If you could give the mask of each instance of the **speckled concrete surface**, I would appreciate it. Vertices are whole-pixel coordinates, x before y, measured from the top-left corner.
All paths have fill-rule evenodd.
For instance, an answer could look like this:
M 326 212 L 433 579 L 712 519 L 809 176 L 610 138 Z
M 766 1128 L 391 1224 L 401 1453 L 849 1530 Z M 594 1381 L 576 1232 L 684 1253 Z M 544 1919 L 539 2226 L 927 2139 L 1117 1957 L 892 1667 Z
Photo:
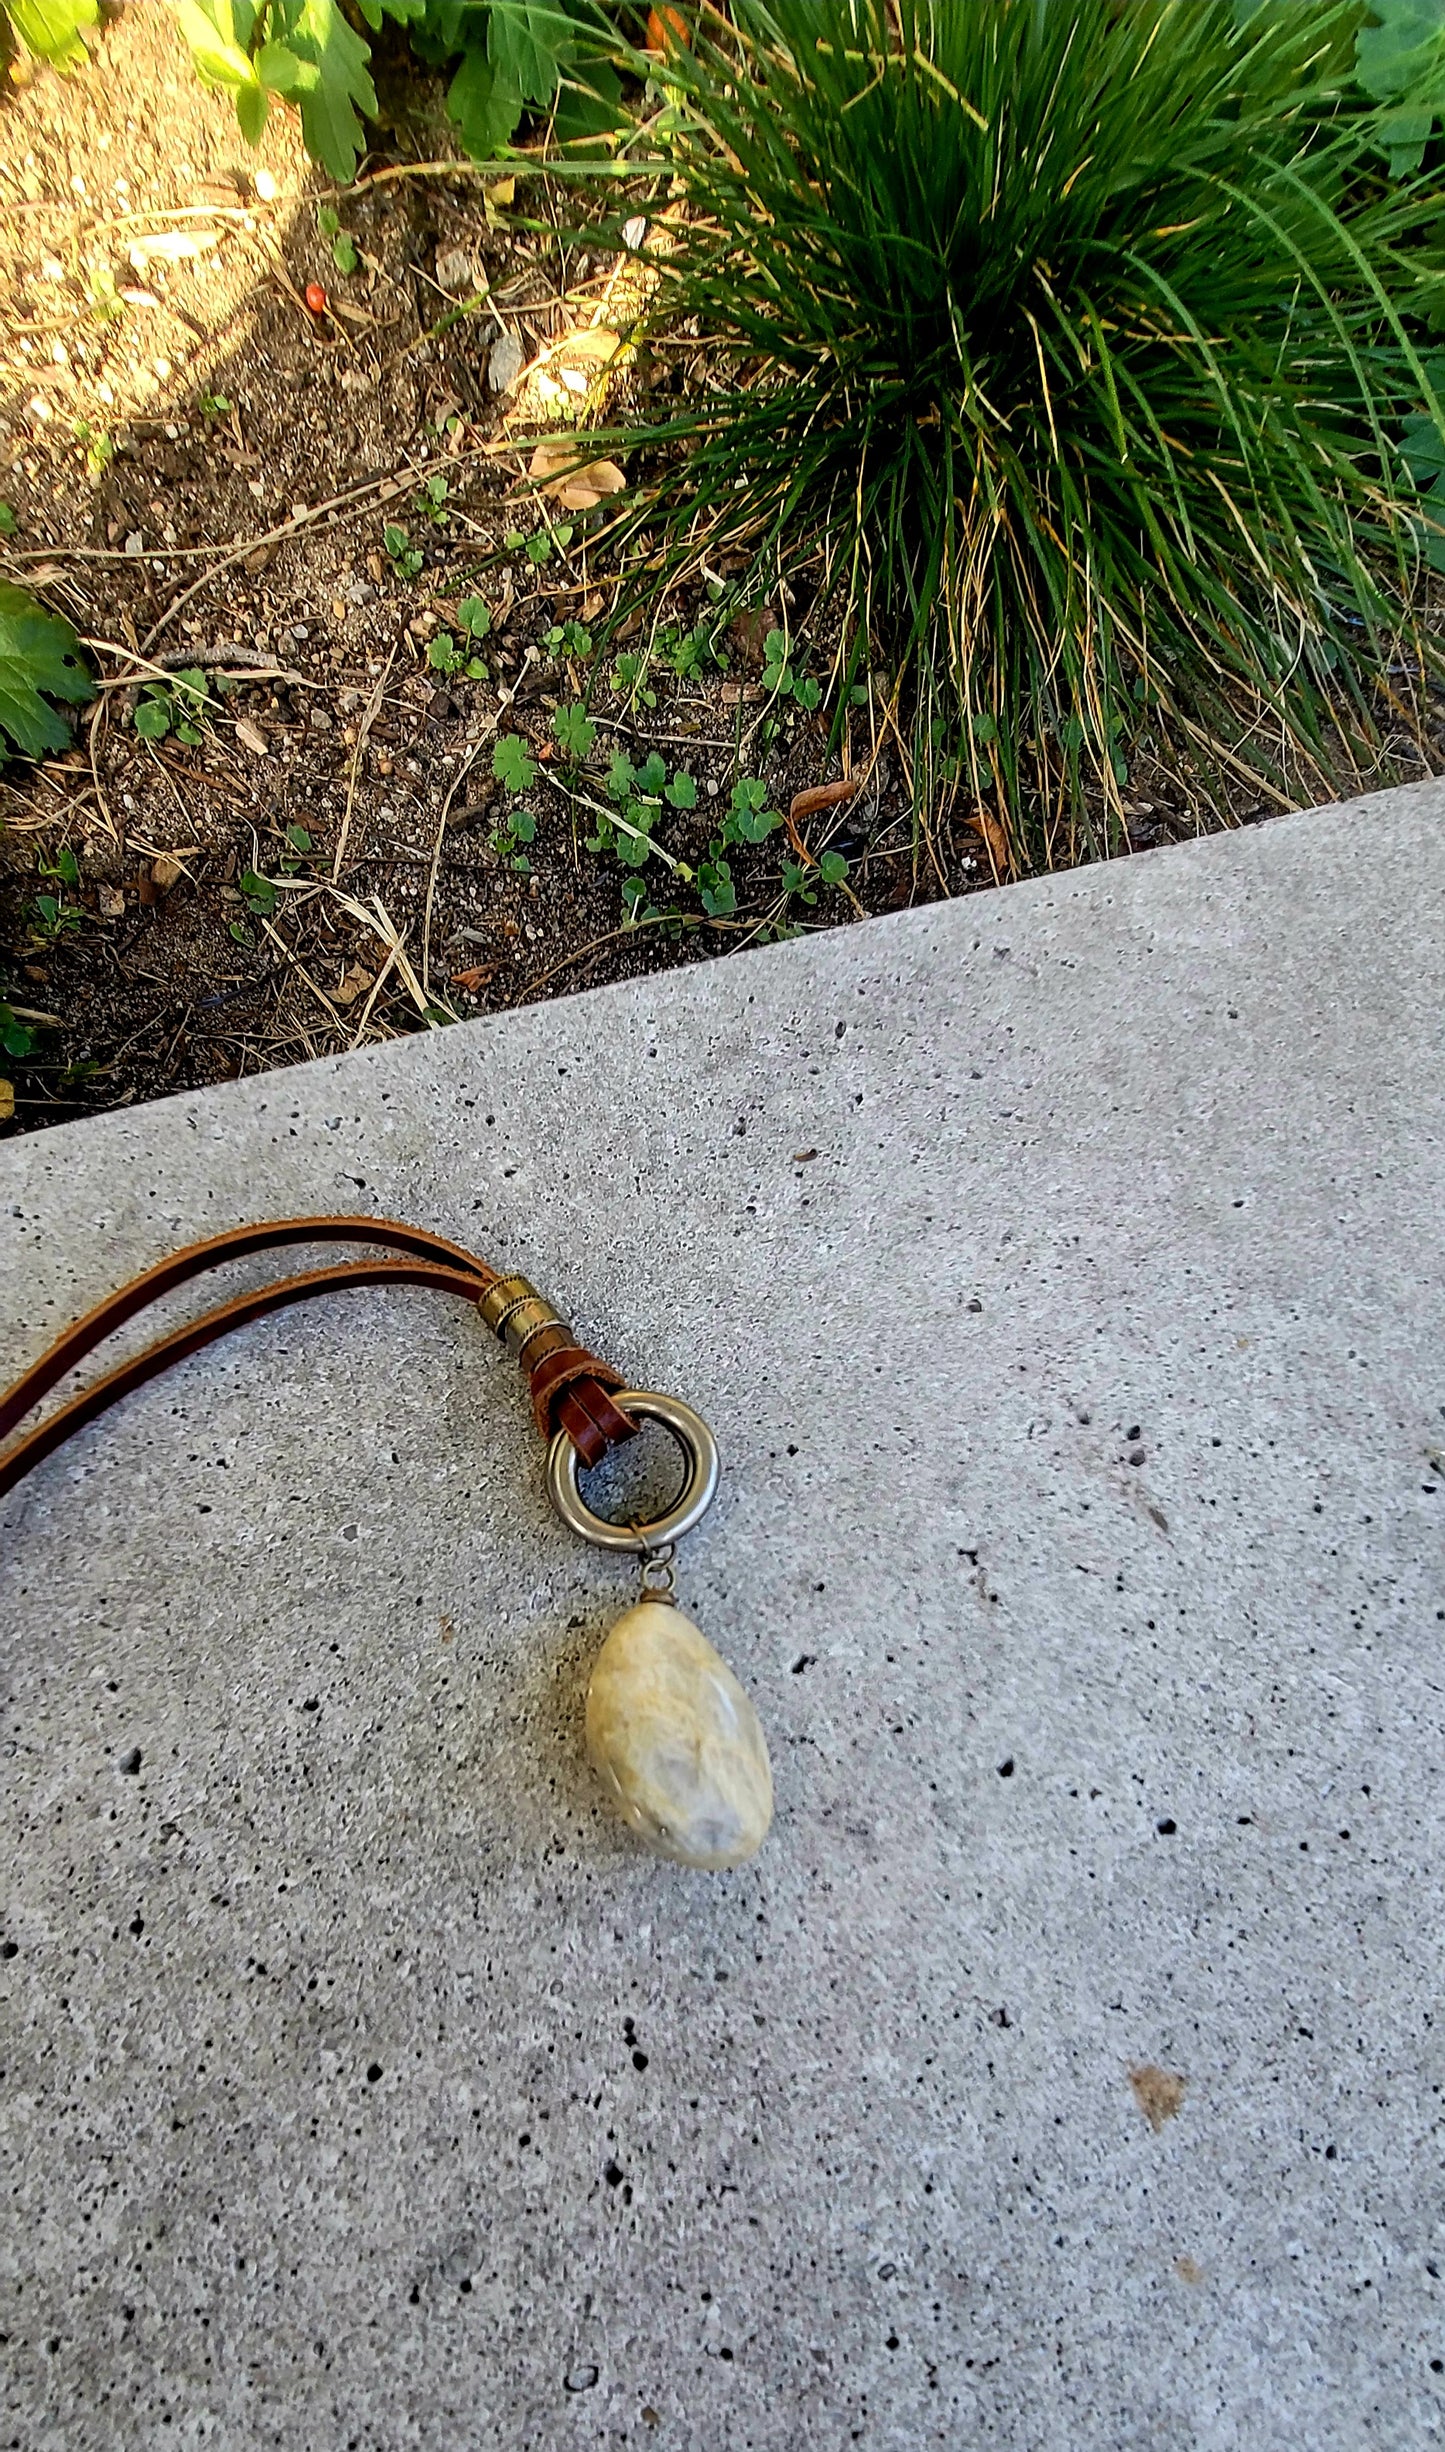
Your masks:
M 107 1288 L 178 1242 L 256 1214 L 367 1207 L 426 1222 L 532 1272 L 625 1367 L 708 1411 L 727 1459 L 723 1497 L 684 1563 L 688 1606 L 750 1684 L 772 1732 L 779 1819 L 757 1865 L 718 1879 L 648 1861 L 600 1813 L 579 1748 L 580 1677 L 630 1579 L 551 1522 L 513 1376 L 464 1310 L 418 1293 L 340 1297 L 200 1356 L 44 1467 L 4 1513 L 4 2443 L 32 2452 L 207 2444 L 314 2452 L 623 2446 L 715 2452 L 1004 2446 L 1011 2452 L 1400 2452 L 1441 2441 L 1445 2388 L 1440 1817 L 1445 1590 L 1441 966 L 1445 792 L 1429 787 L 313 1067 L 10 1144 L 2 1154 L 7 1369 Z

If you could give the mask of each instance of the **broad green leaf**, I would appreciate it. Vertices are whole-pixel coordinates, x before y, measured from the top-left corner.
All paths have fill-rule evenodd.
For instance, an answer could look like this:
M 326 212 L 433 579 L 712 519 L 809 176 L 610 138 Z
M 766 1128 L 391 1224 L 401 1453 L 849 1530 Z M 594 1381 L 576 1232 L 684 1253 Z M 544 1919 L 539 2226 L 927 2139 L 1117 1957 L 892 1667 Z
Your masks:
M 556 142 L 574 152 L 598 145 L 596 141 L 614 133 L 625 121 L 621 83 L 614 69 L 603 60 L 574 64 L 562 79 L 556 102 L 553 130 Z
M 697 789 L 695 779 L 689 774 L 684 772 L 676 774 L 666 788 L 666 798 L 674 807 L 684 810 L 691 810 L 697 806 Z
M 447 109 L 458 129 L 467 152 L 476 160 L 491 160 L 509 143 L 522 114 L 523 98 L 514 80 L 495 67 L 479 47 L 466 54 L 448 89 Z
M 32 757 L 68 746 L 69 728 L 41 694 L 79 705 L 94 696 L 93 684 L 79 659 L 77 634 L 66 620 L 47 611 L 25 590 L 0 581 L 0 731 L 7 733 L 21 752 Z
M 252 0 L 171 0 L 172 12 L 190 50 L 197 75 L 207 84 L 243 90 L 257 86 L 256 70 L 248 47 L 255 28 L 256 10 Z
M 1438 89 L 1445 64 L 1442 40 L 1445 35 L 1445 7 L 1440 0 L 1375 0 L 1371 12 L 1379 22 L 1361 28 L 1356 45 L 1356 72 L 1365 90 L 1378 100 L 1402 99 L 1423 105 L 1428 89 Z
M 536 778 L 536 764 L 528 755 L 526 742 L 515 733 L 500 737 L 494 746 L 492 765 L 493 776 L 517 794 L 528 790 Z
M 269 116 L 269 99 L 263 87 L 258 83 L 241 86 L 235 93 L 235 106 L 238 126 L 245 141 L 254 147 L 259 144 Z
M 437 67 L 461 50 L 470 47 L 472 39 L 484 47 L 483 12 L 478 0 L 426 0 L 425 14 L 412 24 L 411 45 L 418 57 Z
M 545 5 L 543 0 L 492 0 L 488 18 L 488 55 L 493 68 L 528 100 L 547 106 L 556 94 L 561 70 L 576 48 L 577 26 L 559 7 Z
M 358 0 L 359 11 L 368 25 L 375 31 L 380 30 L 385 15 L 404 25 L 425 19 L 429 0 Z
M 171 711 L 165 697 L 142 699 L 135 709 L 134 728 L 140 737 L 153 740 L 165 737 L 170 728 Z
M 581 703 L 573 702 L 556 708 L 553 719 L 553 728 L 559 744 L 570 757 L 580 760 L 590 754 L 596 740 L 596 725 L 589 719 Z
M 275 40 L 301 64 L 290 98 L 299 105 L 304 140 L 311 155 L 340 182 L 350 182 L 366 139 L 360 118 L 375 116 L 378 103 L 368 69 L 369 47 L 345 19 L 338 0 L 274 0 L 268 26 Z
M 269 917 L 274 914 L 277 897 L 274 882 L 253 870 L 249 870 L 238 879 L 239 888 L 256 916 Z
M 295 98 L 312 83 L 307 63 L 283 44 L 272 42 L 263 46 L 256 59 L 256 73 L 263 86 L 287 99 Z
M 61 69 L 83 64 L 88 56 L 80 30 L 95 24 L 98 12 L 97 0 L 9 0 L 8 16 L 16 36 L 27 51 Z
M 1418 413 L 1406 418 L 1401 449 L 1406 464 L 1417 483 L 1423 486 L 1433 479 L 1445 473 L 1445 435 L 1434 417 Z
M 458 604 L 458 617 L 471 638 L 479 639 L 488 635 L 492 625 L 490 609 L 485 600 L 476 595 L 470 595 Z

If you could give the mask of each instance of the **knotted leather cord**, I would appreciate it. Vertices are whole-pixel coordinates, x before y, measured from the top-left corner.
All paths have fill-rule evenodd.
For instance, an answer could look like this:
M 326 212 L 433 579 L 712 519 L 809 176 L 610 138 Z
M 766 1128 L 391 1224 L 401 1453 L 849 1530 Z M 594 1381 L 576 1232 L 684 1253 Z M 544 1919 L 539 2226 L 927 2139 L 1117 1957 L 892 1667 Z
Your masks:
M 235 1298 L 146 1348 L 80 1393 L 15 1444 L 0 1460 L 0 1497 L 73 1433 L 173 1362 L 261 1316 L 335 1290 L 374 1283 L 426 1285 L 476 1303 L 502 1282 L 502 1273 L 446 1239 L 394 1221 L 362 1217 L 321 1217 L 272 1221 L 234 1230 L 185 1248 L 109 1296 L 64 1332 L 0 1399 L 0 1440 L 99 1343 L 153 1301 L 209 1268 L 264 1248 L 333 1240 L 388 1246 L 403 1257 L 354 1261 L 286 1278 Z M 624 1386 L 623 1374 L 576 1343 L 566 1325 L 556 1320 L 527 1342 L 536 1349 L 522 1364 L 530 1383 L 536 1422 L 544 1438 L 563 1428 L 587 1466 L 637 1431 L 637 1423 L 612 1401 L 611 1391 Z

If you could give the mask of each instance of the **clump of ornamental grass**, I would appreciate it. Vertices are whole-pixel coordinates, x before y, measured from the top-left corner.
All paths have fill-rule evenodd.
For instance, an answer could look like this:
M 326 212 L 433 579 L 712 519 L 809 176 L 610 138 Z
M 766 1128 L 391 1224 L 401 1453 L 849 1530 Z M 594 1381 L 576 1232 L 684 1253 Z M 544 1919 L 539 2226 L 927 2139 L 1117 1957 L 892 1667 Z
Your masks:
M 1444 464 L 1440 404 L 1422 356 L 1423 244 L 1437 201 L 1429 179 L 1388 180 L 1372 115 L 1350 84 L 1360 5 L 1321 0 L 992 0 L 735 0 L 731 25 L 713 12 L 664 66 L 670 106 L 654 129 L 668 173 L 641 246 L 653 287 L 646 320 L 658 337 L 701 334 L 703 377 L 674 412 L 609 437 L 644 475 L 630 530 L 657 586 L 743 556 L 754 598 L 790 579 L 840 638 L 838 698 L 867 658 L 883 661 L 921 812 L 961 796 L 1007 828 L 1017 866 L 1108 848 L 1132 749 L 1147 734 L 1248 775 L 1284 755 L 1369 745 L 1404 668 L 1418 680 L 1434 653 L 1416 615 L 1426 555 L 1441 542 L 1409 468 Z

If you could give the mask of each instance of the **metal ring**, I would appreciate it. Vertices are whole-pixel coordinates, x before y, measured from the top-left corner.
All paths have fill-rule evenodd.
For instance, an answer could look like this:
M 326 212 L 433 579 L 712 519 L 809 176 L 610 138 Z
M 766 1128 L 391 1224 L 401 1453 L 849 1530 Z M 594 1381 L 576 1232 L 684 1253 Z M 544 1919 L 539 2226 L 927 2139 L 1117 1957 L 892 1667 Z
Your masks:
M 658 1519 L 644 1524 L 615 1524 L 592 1511 L 581 1498 L 578 1485 L 579 1455 L 565 1429 L 558 1429 L 550 1445 L 547 1466 L 547 1490 L 553 1506 L 564 1523 L 577 1535 L 605 1549 L 643 1553 L 679 1538 L 699 1522 L 715 1496 L 720 1470 L 719 1450 L 710 1428 L 690 1406 L 670 1396 L 644 1391 L 615 1391 L 612 1401 L 627 1412 L 656 1421 L 672 1434 L 684 1453 L 688 1470 L 683 1488 L 673 1507 Z

